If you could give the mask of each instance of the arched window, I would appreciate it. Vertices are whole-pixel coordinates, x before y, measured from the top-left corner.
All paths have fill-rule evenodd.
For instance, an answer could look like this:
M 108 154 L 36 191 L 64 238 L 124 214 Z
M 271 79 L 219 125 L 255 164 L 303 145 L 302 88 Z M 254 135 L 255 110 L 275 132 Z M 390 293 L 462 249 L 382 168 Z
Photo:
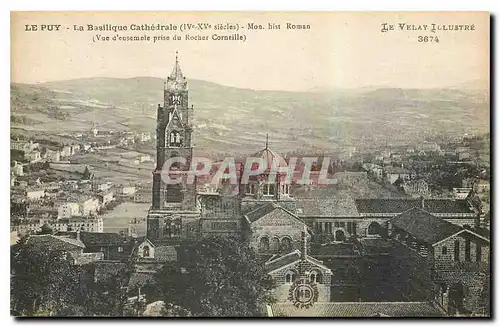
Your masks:
M 291 271 L 288 271 L 285 275 L 285 282 L 287 283 L 291 283 L 295 282 L 296 278 L 296 276 L 295 272 Z
M 171 221 L 167 220 L 165 223 L 163 231 L 163 236 L 166 237 L 171 237 L 172 235 L 173 223 L 172 225 Z
M 346 238 L 345 235 L 344 231 L 341 229 L 337 229 L 335 232 L 335 241 L 340 242 L 344 242 Z
M 174 147 L 182 146 L 182 142 L 181 135 L 178 131 L 172 131 L 169 136 L 169 146 L 176 146 Z
M 310 282 L 315 283 L 322 283 L 322 275 L 319 271 L 313 270 L 310 274 L 309 276 Z
M 143 247 L 143 257 L 149 257 L 150 255 L 150 250 L 149 245 L 148 247 L 147 245 Z
M 375 222 L 371 222 L 369 226 L 368 227 L 367 234 L 370 235 L 379 235 L 380 233 L 381 227 L 379 223 Z
M 269 249 L 270 244 L 269 243 L 269 238 L 266 236 L 262 236 L 259 242 L 259 247 L 260 251 L 268 251 Z
M 288 251 L 292 249 L 292 239 L 290 237 L 286 236 L 282 238 L 280 243 L 281 249 L 282 250 Z
M 279 237 L 274 237 L 271 239 L 270 248 L 272 251 L 276 251 L 279 250 L 280 242 L 278 238 Z

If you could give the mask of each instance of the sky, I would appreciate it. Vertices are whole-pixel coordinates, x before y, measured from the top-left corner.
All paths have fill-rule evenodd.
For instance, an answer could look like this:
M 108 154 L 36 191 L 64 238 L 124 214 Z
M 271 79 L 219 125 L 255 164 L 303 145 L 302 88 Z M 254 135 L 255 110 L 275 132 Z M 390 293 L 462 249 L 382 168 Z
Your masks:
M 172 69 L 176 50 L 184 73 L 188 78 L 205 80 L 229 86 L 255 89 L 300 91 L 372 87 L 428 88 L 453 86 L 474 80 L 489 81 L 489 14 L 484 12 L 387 13 L 346 12 L 342 13 L 315 13 L 197 12 L 101 12 L 97 13 L 85 12 L 16 12 L 11 14 L 11 82 L 33 83 L 90 77 L 110 77 L 127 78 L 141 76 L 166 77 Z M 246 41 L 215 41 L 210 39 L 213 34 L 230 35 L 234 33 L 214 30 L 191 32 L 172 31 L 156 32 L 126 31 L 117 33 L 121 35 L 180 35 L 183 40 L 152 42 L 91 41 L 98 34 L 113 37 L 114 32 L 75 31 L 73 25 L 108 24 L 122 25 L 204 23 L 227 23 L 240 25 L 238 34 L 246 36 Z M 428 31 L 399 30 L 402 23 L 415 27 L 427 25 L 428 30 L 435 24 L 474 25 L 474 31 Z M 60 24 L 60 31 L 26 31 L 25 25 Z M 270 22 L 281 26 L 279 30 L 248 30 L 248 23 L 262 24 L 266 28 Z M 185 41 L 185 34 L 209 36 L 209 41 Z M 309 30 L 286 30 L 287 23 L 311 25 Z M 437 36 L 440 42 L 418 42 L 418 36 Z M 395 30 L 381 33 L 382 23 L 395 24 Z

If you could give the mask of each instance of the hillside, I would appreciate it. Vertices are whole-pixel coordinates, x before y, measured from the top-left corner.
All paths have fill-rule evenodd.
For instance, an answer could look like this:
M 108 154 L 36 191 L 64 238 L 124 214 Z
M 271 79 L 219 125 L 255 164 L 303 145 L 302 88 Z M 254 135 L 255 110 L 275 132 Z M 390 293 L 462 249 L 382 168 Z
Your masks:
M 274 91 L 258 91 L 224 86 L 200 80 L 189 80 L 190 94 L 190 104 L 194 104 L 195 120 L 195 144 L 198 148 L 221 152 L 247 152 L 257 150 L 263 146 L 266 132 L 270 134 L 270 142 L 277 151 L 284 152 L 297 150 L 335 151 L 350 143 L 357 146 L 381 144 L 388 142 L 414 142 L 437 134 L 458 135 L 465 133 L 483 133 L 489 131 L 489 97 L 487 92 L 479 90 L 439 89 L 416 89 L 370 88 L 352 91 L 342 90 L 315 93 Z M 163 79 L 149 77 L 139 77 L 127 79 L 107 78 L 92 78 L 53 82 L 35 85 L 11 84 L 12 127 L 35 131 L 51 131 L 65 132 L 88 130 L 95 120 L 102 129 L 154 131 L 156 110 L 163 97 Z

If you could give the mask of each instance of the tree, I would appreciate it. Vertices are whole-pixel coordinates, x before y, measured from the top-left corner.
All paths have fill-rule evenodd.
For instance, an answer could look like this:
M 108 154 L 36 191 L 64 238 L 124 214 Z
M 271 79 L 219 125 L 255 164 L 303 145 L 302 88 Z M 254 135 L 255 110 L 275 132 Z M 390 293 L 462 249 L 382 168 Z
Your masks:
M 62 251 L 52 251 L 38 247 L 27 242 L 27 238 L 23 238 L 15 245 L 11 249 L 11 309 L 21 313 L 23 315 L 36 315 L 42 312 L 46 315 L 55 315 L 58 309 L 70 304 L 79 304 L 80 300 L 85 298 L 86 294 L 85 290 L 81 289 L 81 285 L 80 281 L 85 272 L 77 266 L 74 266 L 68 255 Z
M 91 174 L 89 169 L 88 166 L 86 166 L 84 171 L 82 175 L 82 179 L 85 180 L 90 180 L 91 178 Z
M 211 316 L 215 317 L 230 316 L 236 317 L 247 316 L 258 316 L 263 314 L 264 305 L 275 301 L 269 293 L 275 284 L 264 270 L 264 266 L 252 248 L 238 240 L 232 238 L 210 237 L 194 242 L 185 241 L 178 248 L 178 262 L 165 265 L 157 275 L 164 302 L 168 305 L 178 306 L 189 312 L 194 316 Z

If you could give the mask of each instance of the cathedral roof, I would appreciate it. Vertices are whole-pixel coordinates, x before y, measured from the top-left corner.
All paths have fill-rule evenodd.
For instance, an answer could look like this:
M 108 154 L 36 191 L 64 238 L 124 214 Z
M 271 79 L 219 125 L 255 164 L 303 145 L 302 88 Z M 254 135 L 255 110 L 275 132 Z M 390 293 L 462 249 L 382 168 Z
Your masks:
M 267 165 L 266 172 L 270 170 L 272 166 L 273 167 L 288 167 L 288 165 L 285 159 L 280 155 L 270 149 L 269 148 L 268 136 L 266 134 L 266 143 L 265 148 L 249 156 L 251 158 L 263 158 Z M 254 164 L 251 169 L 254 170 L 258 169 L 258 165 Z
M 280 155 L 274 152 L 266 147 L 266 148 L 256 153 L 251 155 L 250 157 L 259 158 L 263 158 L 267 165 L 267 169 L 265 170 L 268 170 L 272 167 L 287 167 L 288 165 L 284 158 Z

